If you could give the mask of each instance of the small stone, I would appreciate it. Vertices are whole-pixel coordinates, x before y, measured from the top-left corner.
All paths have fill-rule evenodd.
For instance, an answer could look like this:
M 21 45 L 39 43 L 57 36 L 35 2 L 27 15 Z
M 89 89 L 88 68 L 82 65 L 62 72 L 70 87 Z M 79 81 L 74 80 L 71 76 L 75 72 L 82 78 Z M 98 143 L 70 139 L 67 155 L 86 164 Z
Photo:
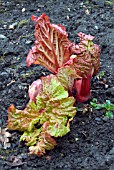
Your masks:
M 70 8 L 68 8 L 69 13 L 70 12 Z
M 94 26 L 96 27 L 94 28 L 98 30 L 98 26 Z
M 101 118 L 97 117 L 94 119 L 97 121 L 101 121 Z
M 8 26 L 10 27 L 7 29 L 14 30 L 15 29 L 18 23 L 16 22 L 14 23 Z
M 107 89 L 109 87 L 108 84 L 105 84 L 105 89 Z
M 29 44 L 33 42 L 30 40 L 29 40 L 25 42 L 25 44 Z
M 82 2 L 81 1 L 80 6 L 83 6 L 85 4 Z
M 69 20 L 69 16 L 67 16 L 67 20 Z
M 24 8 L 22 8 L 22 12 L 25 12 L 26 9 Z
M 9 39 L 7 37 L 1 34 L 0 35 L 0 39 Z
M 3 26 L 6 30 L 7 26 L 7 25 L 3 25 Z
M 85 9 L 85 14 L 88 15 L 90 15 L 90 11 L 87 9 L 86 11 Z
M 78 141 L 80 139 L 77 137 L 76 136 L 75 141 Z
M 38 7 L 37 12 L 40 12 L 40 9 Z

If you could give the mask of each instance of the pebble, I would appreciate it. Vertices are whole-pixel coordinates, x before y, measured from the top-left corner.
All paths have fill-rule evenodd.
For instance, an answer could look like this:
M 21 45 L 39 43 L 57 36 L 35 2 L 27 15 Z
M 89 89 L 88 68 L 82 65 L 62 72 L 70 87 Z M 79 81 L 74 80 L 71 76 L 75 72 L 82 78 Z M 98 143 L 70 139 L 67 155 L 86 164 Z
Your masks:
M 14 23 L 10 25 L 9 25 L 8 29 L 10 30 L 14 30 L 16 27 L 18 23 L 16 22 Z
M 67 20 L 69 20 L 69 16 L 67 14 Z
M 0 75 L 0 80 L 3 81 L 7 79 L 9 75 L 8 74 L 7 72 L 2 72 Z
M 81 1 L 80 6 L 83 6 L 85 4 L 82 2 Z
M 25 44 L 29 44 L 33 42 L 31 40 L 27 40 L 25 43 Z
M 86 8 L 85 13 L 86 15 L 90 15 L 90 11 L 87 9 Z
M 109 87 L 108 84 L 105 84 L 105 89 L 107 89 Z
M 7 37 L 2 34 L 0 34 L 0 39 L 9 39 Z
M 70 12 L 70 8 L 68 8 L 69 13 Z
M 26 9 L 24 8 L 22 8 L 22 12 L 25 12 Z
M 94 26 L 96 27 L 94 28 L 98 30 L 98 26 Z
M 97 121 L 101 121 L 101 118 L 97 117 L 94 119 Z

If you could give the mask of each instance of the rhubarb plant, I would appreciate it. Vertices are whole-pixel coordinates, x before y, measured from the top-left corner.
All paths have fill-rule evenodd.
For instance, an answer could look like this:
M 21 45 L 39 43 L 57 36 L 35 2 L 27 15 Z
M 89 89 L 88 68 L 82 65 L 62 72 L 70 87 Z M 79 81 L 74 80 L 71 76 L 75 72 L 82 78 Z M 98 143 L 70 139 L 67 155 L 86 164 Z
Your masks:
M 50 71 L 55 74 L 58 74 L 58 72 L 61 72 L 61 74 L 64 74 L 64 67 L 69 66 L 70 72 L 74 72 L 75 70 L 74 83 L 72 79 L 72 82 L 69 87 L 69 81 L 65 82 L 65 87 L 68 87 L 68 89 L 70 93 L 71 96 L 72 94 L 72 90 L 75 90 L 77 94 L 76 93 L 76 98 L 79 102 L 83 102 L 88 100 L 89 99 L 91 95 L 90 88 L 90 84 L 92 76 L 97 73 L 99 68 L 100 62 L 100 49 L 98 45 L 93 43 L 93 41 L 94 37 L 80 32 L 78 35 L 80 39 L 80 43 L 76 45 L 71 43 L 68 39 L 68 35 L 64 27 L 59 24 L 60 25 L 51 24 L 49 18 L 45 15 L 47 14 L 43 14 L 39 17 L 32 16 L 32 19 L 35 23 L 35 33 L 34 31 L 35 39 L 34 45 L 32 48 L 29 52 L 27 58 L 26 62 L 28 67 L 32 64 L 39 64 L 45 67 Z M 63 77 L 65 78 L 64 83 L 66 79 L 67 78 Z M 63 79 L 62 77 L 62 81 L 63 83 Z M 59 80 L 61 80 L 60 77 Z M 67 80 L 69 79 L 68 77 Z
M 74 97 L 68 97 L 68 93 L 60 83 L 56 76 L 52 75 L 49 75 L 49 76 L 41 78 L 40 89 L 38 92 L 37 89 L 39 89 L 39 80 L 32 84 L 29 90 L 30 101 L 29 102 L 27 106 L 24 110 L 19 110 L 14 107 L 14 105 L 11 105 L 8 109 L 8 128 L 13 130 L 17 130 L 24 131 L 24 134 L 21 136 L 20 141 L 24 140 L 26 141 L 28 146 L 30 146 L 30 153 L 33 153 L 39 156 L 44 154 L 46 149 L 47 150 L 53 149 L 56 144 L 56 142 L 54 138 L 58 137 L 62 137 L 70 131 L 70 122 L 76 114 L 76 110 L 74 106 L 75 101 Z M 37 85 L 38 82 L 38 87 Z M 36 93 L 37 90 L 37 95 Z
M 31 154 L 35 154 L 39 156 L 45 154 L 46 150 L 50 150 L 54 148 L 56 144 L 55 138 L 65 136 L 70 130 L 70 123 L 73 119 L 76 114 L 76 109 L 74 106 L 75 102 L 75 98 L 73 96 L 73 91 L 77 92 L 76 93 L 76 100 L 80 102 L 86 101 L 90 98 L 91 94 L 90 89 L 90 84 L 92 76 L 98 72 L 99 67 L 100 53 L 100 49 L 98 45 L 93 43 L 94 37 L 83 33 L 79 33 L 78 35 L 80 38 L 80 43 L 76 45 L 72 43 L 68 39 L 68 35 L 65 28 L 61 25 L 50 24 L 50 18 L 43 13 L 40 17 L 32 16 L 32 19 L 35 23 L 35 30 L 34 34 L 35 38 L 34 46 L 32 48 L 29 52 L 26 61 L 28 67 L 32 64 L 38 64 L 43 66 L 53 73 L 53 76 L 52 74 L 45 77 L 42 77 L 31 84 L 28 91 L 30 100 L 24 110 L 17 110 L 13 104 L 8 108 L 8 129 L 22 131 L 23 135 L 21 136 L 20 141 L 26 141 L 26 143 L 29 148 Z

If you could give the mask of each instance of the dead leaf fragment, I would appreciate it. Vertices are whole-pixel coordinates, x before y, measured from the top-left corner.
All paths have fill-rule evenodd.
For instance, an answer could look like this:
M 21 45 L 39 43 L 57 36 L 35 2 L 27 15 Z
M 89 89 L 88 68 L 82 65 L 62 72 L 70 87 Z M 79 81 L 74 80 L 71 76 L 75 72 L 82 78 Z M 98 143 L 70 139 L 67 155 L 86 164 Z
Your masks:
M 8 131 L 7 133 L 7 128 L 3 129 L 0 127 L 0 145 L 2 148 L 2 145 L 4 149 L 6 149 L 10 147 L 11 145 L 9 142 L 9 137 L 10 139 L 11 135 Z

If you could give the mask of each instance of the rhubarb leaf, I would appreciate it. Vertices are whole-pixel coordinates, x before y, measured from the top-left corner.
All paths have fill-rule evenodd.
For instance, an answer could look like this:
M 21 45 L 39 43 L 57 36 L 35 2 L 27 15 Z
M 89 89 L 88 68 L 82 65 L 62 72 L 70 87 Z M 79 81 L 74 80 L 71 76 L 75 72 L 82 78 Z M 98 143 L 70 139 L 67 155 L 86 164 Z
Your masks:
M 44 150 L 50 150 L 54 148 L 55 145 L 56 147 L 56 142 L 51 136 L 51 135 L 46 132 L 42 132 L 39 137 L 39 140 L 35 146 L 30 146 L 29 148 L 30 154 L 36 154 L 37 156 L 41 156 L 45 154 L 47 152 Z
M 81 33 L 78 33 L 79 38 L 80 36 L 80 43 L 77 45 L 72 46 L 72 52 L 73 50 L 75 55 L 76 55 L 73 60 L 73 64 L 72 64 L 76 71 L 77 75 L 81 76 L 82 77 L 86 77 L 89 71 L 90 72 L 91 70 L 91 77 L 94 73 L 95 74 L 98 72 L 100 64 L 100 47 L 96 44 L 95 44 L 92 42 L 94 38 L 93 36 L 84 34 L 85 33 L 80 32 Z
M 76 69 L 71 68 L 67 66 L 65 67 L 63 67 L 58 70 L 57 77 L 61 84 L 65 89 L 65 90 L 69 91 L 69 92 L 72 96 L 72 91 L 74 83 L 74 81 L 77 77 L 75 70 Z
M 72 50 L 74 53 L 73 58 L 71 55 L 70 60 L 70 62 L 65 63 L 67 64 L 71 67 L 75 69 L 76 73 L 76 75 L 80 76 L 80 78 L 75 80 L 74 87 L 77 93 L 76 95 L 76 99 L 80 102 L 82 102 L 86 101 L 90 98 L 91 94 L 90 89 L 90 84 L 92 76 L 97 73 L 100 65 L 100 50 L 99 46 L 93 43 L 92 41 L 94 38 L 94 37 L 90 35 L 86 35 L 86 34 L 80 32 L 78 35 L 80 38 L 80 42 L 78 45 L 74 45 L 72 46 Z
M 26 130 L 20 138 L 20 141 L 26 141 L 26 145 L 29 146 L 35 145 L 37 142 L 39 137 L 42 130 L 42 128 L 38 129 L 34 129 L 34 131 L 29 132 L 27 131 Z
M 32 50 L 30 50 L 26 60 L 27 64 L 27 66 L 30 66 L 32 64 L 39 64 L 45 67 L 49 70 L 54 73 L 57 73 L 58 68 L 60 67 L 69 60 L 71 53 L 70 48 L 72 45 L 72 43 L 67 39 L 68 35 L 64 27 L 59 24 L 60 25 L 51 24 L 49 19 L 47 15 L 46 17 L 46 14 L 42 14 L 39 18 L 32 16 L 32 18 L 35 23 L 35 32 L 34 34 L 36 39 L 33 47 Z
M 40 111 L 42 108 L 42 106 L 40 105 L 37 106 L 34 102 L 29 102 L 27 106 L 24 110 L 19 110 L 14 107 L 14 105 L 11 105 L 8 109 L 8 129 L 14 130 L 25 131 L 27 130 L 30 131 L 33 129 L 34 129 L 34 124 L 38 123 L 39 121 L 39 117 Z

